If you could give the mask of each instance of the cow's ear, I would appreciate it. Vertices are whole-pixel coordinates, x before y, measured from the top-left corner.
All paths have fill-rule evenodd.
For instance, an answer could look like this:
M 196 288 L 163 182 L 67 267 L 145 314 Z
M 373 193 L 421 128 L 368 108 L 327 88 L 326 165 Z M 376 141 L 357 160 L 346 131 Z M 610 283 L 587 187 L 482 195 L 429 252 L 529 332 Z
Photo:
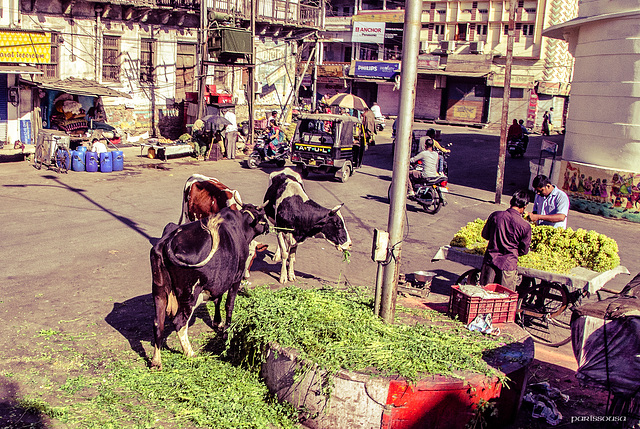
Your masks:
M 344 204 L 345 203 L 342 203 L 336 206 L 330 211 L 329 215 L 335 215 L 338 211 Z

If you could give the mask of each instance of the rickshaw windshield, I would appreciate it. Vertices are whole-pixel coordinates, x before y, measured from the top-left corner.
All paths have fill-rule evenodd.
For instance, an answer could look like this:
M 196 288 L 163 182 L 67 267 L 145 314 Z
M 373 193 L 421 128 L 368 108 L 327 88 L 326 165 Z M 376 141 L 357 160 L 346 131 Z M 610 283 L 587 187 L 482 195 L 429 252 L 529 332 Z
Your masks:
M 335 138 L 334 138 L 337 125 L 337 122 L 328 120 L 312 119 L 303 119 L 300 125 L 300 139 L 301 143 L 326 145 L 333 146 Z

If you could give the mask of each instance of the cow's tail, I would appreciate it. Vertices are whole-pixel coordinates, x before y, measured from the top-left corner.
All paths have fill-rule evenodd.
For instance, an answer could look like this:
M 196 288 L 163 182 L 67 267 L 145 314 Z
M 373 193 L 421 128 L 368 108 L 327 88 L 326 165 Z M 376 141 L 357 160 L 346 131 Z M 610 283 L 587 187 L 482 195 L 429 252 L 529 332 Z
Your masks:
M 176 296 L 172 286 L 171 278 L 167 269 L 164 263 L 164 259 L 159 251 L 155 249 L 152 249 L 152 255 L 151 259 L 152 265 L 152 270 L 153 286 L 158 292 L 163 291 L 163 295 L 167 297 L 166 307 L 165 311 L 168 316 L 173 317 L 177 312 L 178 308 L 178 304 Z
M 220 239 L 219 232 L 219 227 L 223 220 L 221 216 L 209 217 L 209 220 L 207 224 L 202 224 L 204 228 L 208 231 L 211 237 L 212 241 L 211 249 L 207 257 L 201 262 L 194 264 L 188 264 L 178 258 L 172 250 L 171 246 L 167 246 L 167 254 L 171 262 L 172 263 L 178 266 L 189 268 L 197 268 L 205 266 L 213 257 L 219 246 Z

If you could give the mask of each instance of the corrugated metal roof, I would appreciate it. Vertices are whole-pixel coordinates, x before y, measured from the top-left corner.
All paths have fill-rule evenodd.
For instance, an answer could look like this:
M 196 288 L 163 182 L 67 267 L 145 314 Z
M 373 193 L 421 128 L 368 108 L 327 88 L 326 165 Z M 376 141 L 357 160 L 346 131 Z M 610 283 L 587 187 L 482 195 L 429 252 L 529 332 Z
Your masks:
M 92 80 L 76 78 L 68 78 L 63 80 L 47 81 L 35 81 L 40 88 L 65 92 L 70 94 L 90 96 L 117 97 L 132 98 L 129 94 L 116 90 Z
M 43 74 L 43 72 L 36 67 L 32 66 L 16 65 L 0 65 L 0 74 Z

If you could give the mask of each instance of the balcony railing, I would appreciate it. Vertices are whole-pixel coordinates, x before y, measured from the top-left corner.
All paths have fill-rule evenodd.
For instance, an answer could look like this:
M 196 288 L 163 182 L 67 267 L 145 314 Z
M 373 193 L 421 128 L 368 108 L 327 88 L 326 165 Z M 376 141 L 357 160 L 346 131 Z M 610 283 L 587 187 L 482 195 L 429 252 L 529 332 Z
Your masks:
M 288 24 L 312 27 L 320 27 L 321 23 L 321 8 L 317 6 L 304 4 L 306 2 L 297 0 L 256 0 L 256 9 L 257 13 L 256 20 L 263 21 L 278 22 Z M 203 0 L 207 2 L 207 8 L 214 11 L 233 15 L 246 19 L 250 19 L 252 4 L 252 0 Z M 200 6 L 200 0 L 155 0 L 157 6 L 193 10 L 199 10 Z

